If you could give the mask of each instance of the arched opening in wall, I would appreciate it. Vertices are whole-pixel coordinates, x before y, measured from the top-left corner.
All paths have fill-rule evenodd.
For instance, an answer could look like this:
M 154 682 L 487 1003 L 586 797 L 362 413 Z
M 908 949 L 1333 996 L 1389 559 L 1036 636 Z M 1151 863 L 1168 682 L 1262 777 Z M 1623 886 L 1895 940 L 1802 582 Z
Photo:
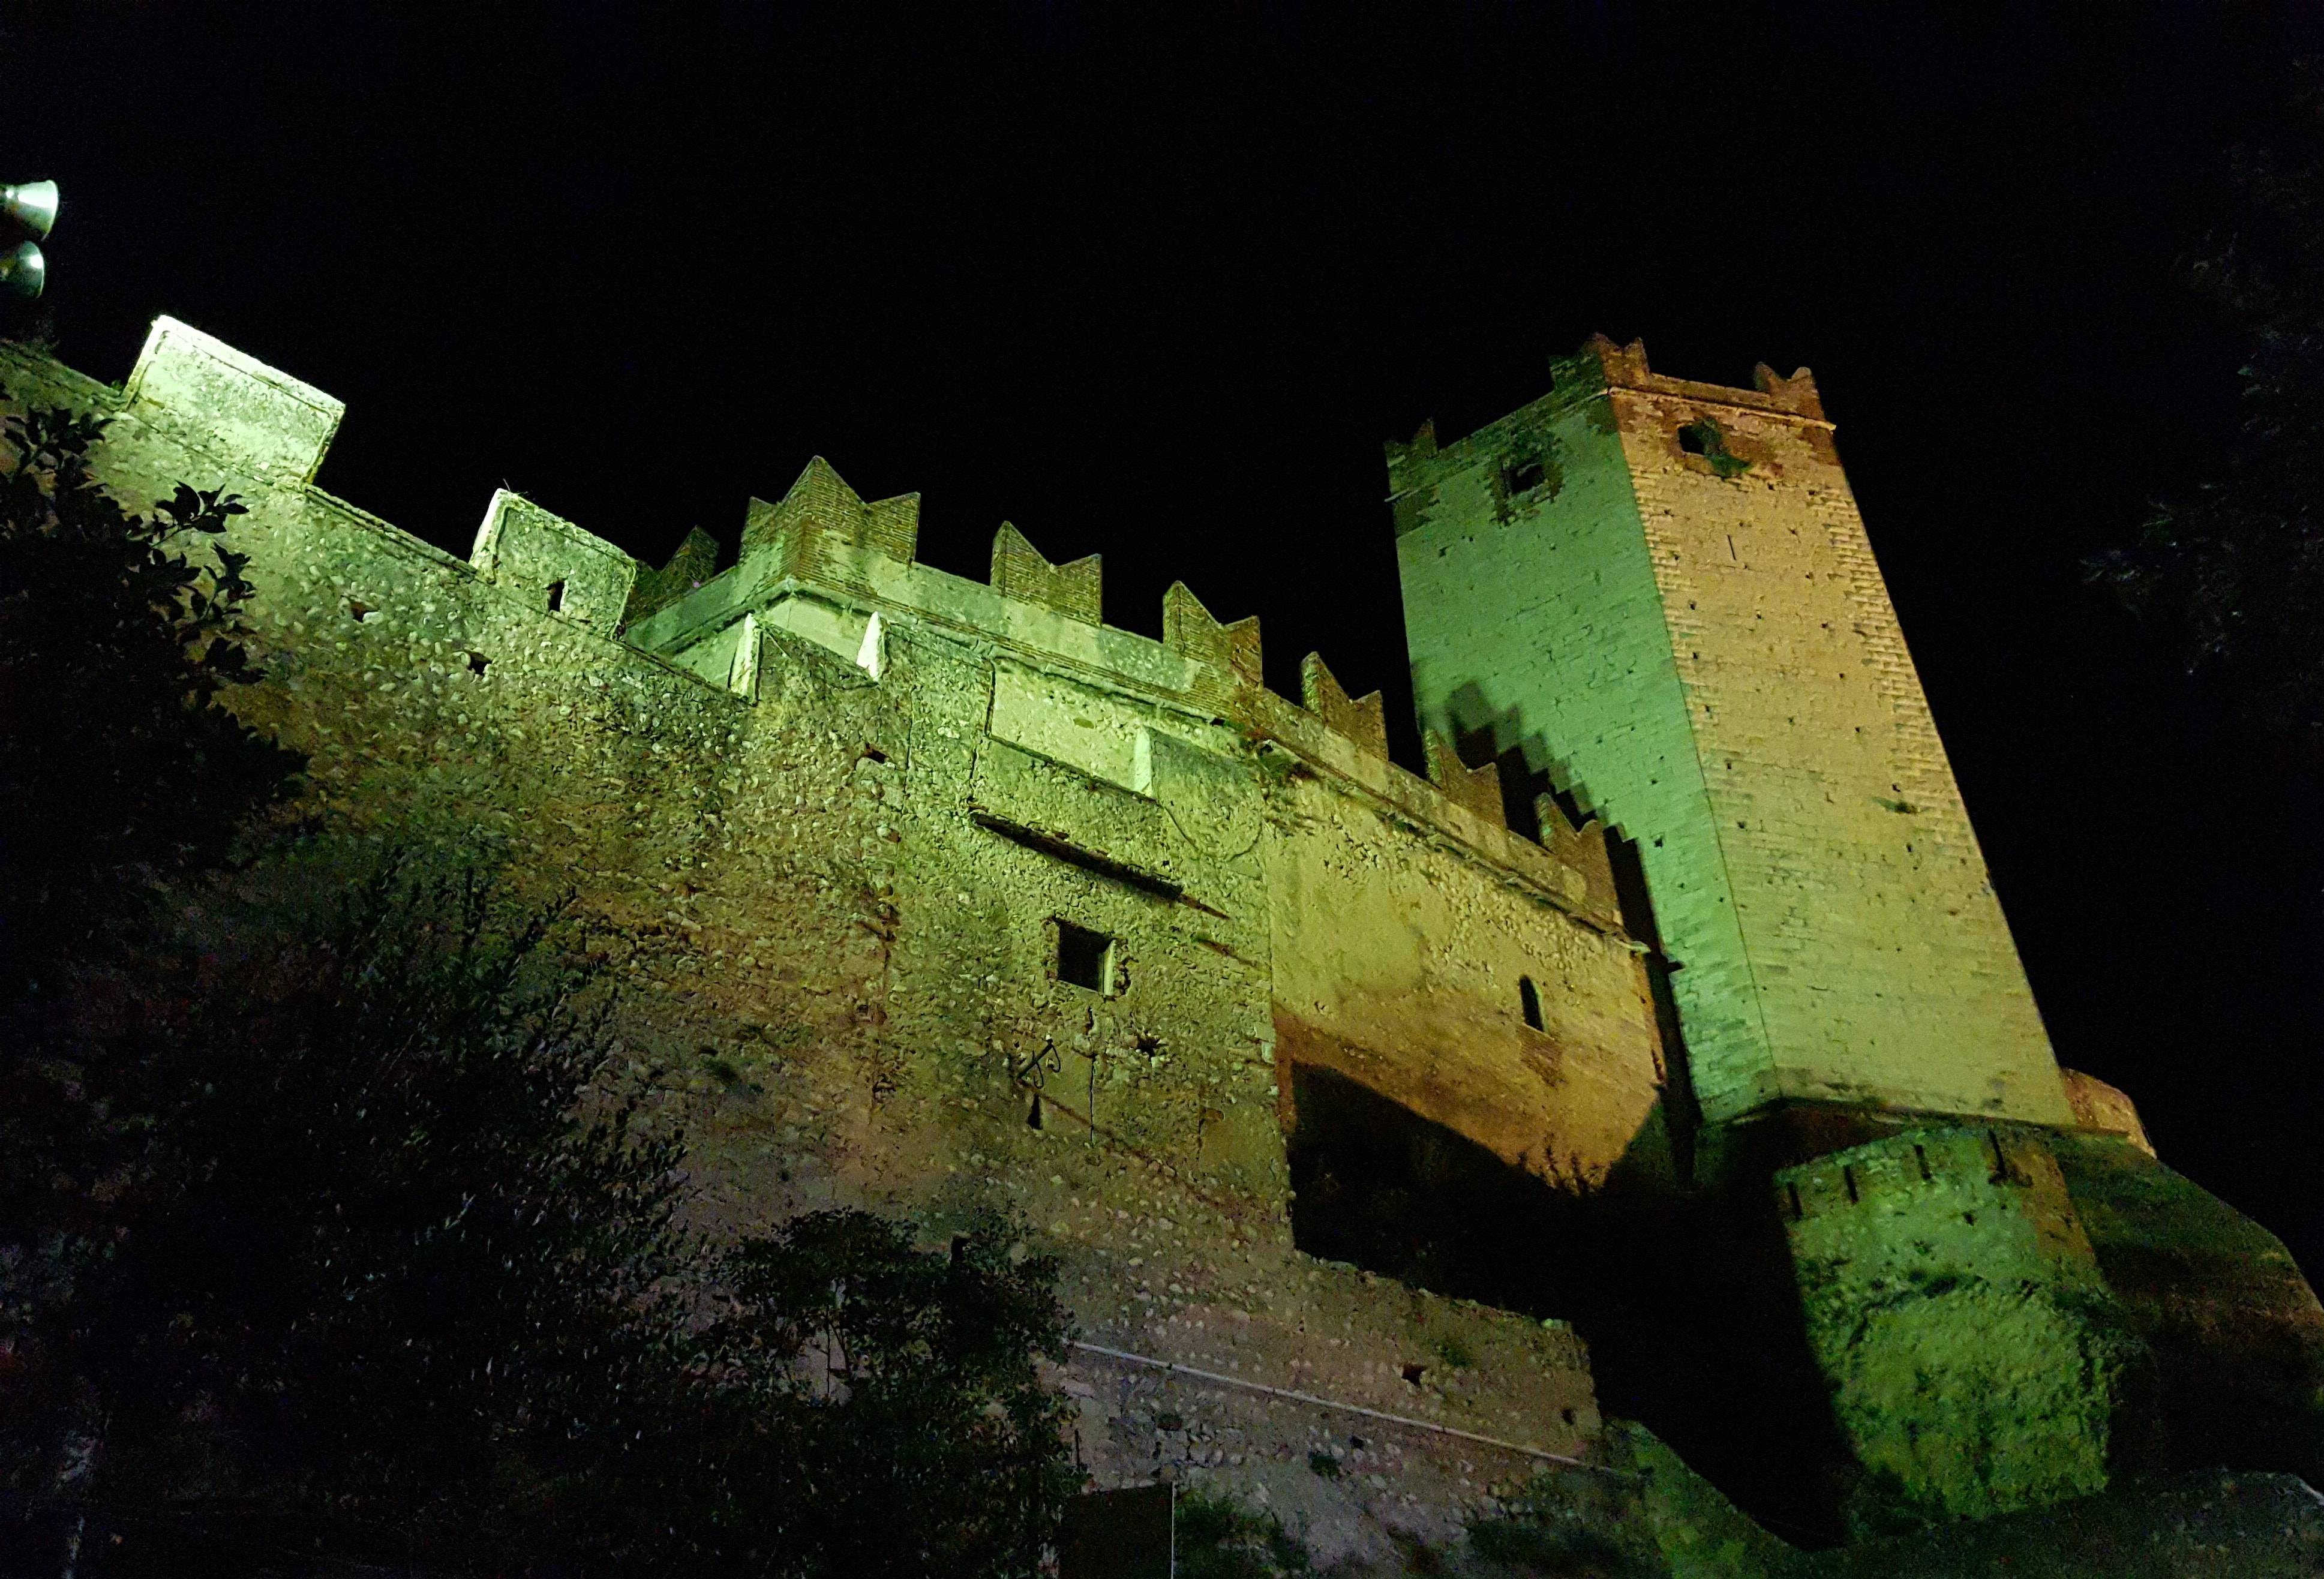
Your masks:
M 1541 1030 L 1545 1029 L 1539 991 L 1529 974 L 1519 978 L 1519 992 L 1521 1013 L 1525 1023 L 1533 1030 Z
M 565 580 L 561 579 L 551 582 L 547 590 L 547 607 L 549 612 L 561 612 L 564 604 L 567 584 Z

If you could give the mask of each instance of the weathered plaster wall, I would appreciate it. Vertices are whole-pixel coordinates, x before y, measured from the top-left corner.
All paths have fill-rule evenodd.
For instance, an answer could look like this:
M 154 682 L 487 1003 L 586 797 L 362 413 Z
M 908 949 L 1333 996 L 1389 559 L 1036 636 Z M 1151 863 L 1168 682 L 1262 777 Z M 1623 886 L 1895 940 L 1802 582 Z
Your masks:
M 1526 889 L 1505 885 L 1446 853 L 1397 836 L 1382 810 L 1323 778 L 1301 772 L 1282 783 L 1266 845 L 1278 1052 L 1291 1062 L 1323 1065 L 1549 1180 L 1607 1175 L 1641 1133 L 1662 1090 L 1642 965 L 1620 936 L 1574 924 Z M 1544 1024 L 1536 1030 L 1524 1020 L 1520 981 L 1534 983 Z
M 2055 1065 L 1823 418 L 1805 375 L 1738 392 L 1653 375 L 1641 350 L 1600 343 L 1559 365 L 1552 396 L 1456 445 L 1391 446 L 1390 468 L 1417 696 L 1425 724 L 1495 726 L 1500 746 L 1524 744 L 1638 843 L 1664 941 L 1682 968 L 1673 983 L 1706 1117 L 1729 1120 L 1777 1098 L 1823 1100 L 2064 1123 L 2069 1119 Z

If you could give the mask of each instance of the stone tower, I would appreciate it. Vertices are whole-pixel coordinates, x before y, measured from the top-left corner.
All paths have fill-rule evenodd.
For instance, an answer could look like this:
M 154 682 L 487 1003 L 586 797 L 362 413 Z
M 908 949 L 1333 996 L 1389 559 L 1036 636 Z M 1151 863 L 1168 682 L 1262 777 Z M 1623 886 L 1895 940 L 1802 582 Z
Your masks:
M 1388 451 L 1391 494 L 1416 699 L 1424 728 L 1450 737 L 1490 729 L 1496 753 L 1517 750 L 1636 843 L 1666 954 L 1702 1118 L 1717 1126 L 1783 1103 L 1824 1103 L 2056 1124 L 2070 1122 L 2058 1070 L 1808 373 L 1781 378 L 1764 366 L 1748 392 L 1652 374 L 1642 347 L 1597 339 L 1554 366 L 1552 393 L 1458 442 L 1439 445 L 1431 428 Z

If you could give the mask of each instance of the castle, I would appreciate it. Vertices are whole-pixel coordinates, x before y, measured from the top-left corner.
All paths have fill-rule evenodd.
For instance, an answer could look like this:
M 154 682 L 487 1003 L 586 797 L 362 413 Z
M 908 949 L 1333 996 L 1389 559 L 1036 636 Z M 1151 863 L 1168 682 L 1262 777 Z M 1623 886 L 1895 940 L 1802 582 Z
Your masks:
M 181 323 L 161 319 L 122 389 L 0 345 L 6 401 L 110 413 L 103 475 L 137 503 L 182 481 L 238 492 L 265 676 L 235 706 L 310 756 L 313 799 L 356 826 L 451 829 L 493 841 L 524 872 L 573 889 L 619 944 L 641 1049 L 690 1091 L 705 1220 L 740 1226 L 836 1202 L 907 1213 L 930 1240 L 998 1212 L 1059 1262 L 1083 1339 L 1056 1380 L 1080 1402 L 1077 1449 L 1098 1486 L 1209 1480 L 1350 1549 L 1398 1532 L 1432 1538 L 1532 1473 L 1644 1474 L 1609 1417 L 1635 1415 L 1755 1513 L 1813 1535 L 1870 1504 L 1933 1519 L 2044 1505 L 2149 1467 L 2218 1460 L 2315 1473 L 2324 1309 L 2274 1238 L 2154 1160 L 2126 1098 L 2055 1063 L 1807 373 L 1740 390 L 1677 380 L 1602 338 L 1554 363 L 1545 397 L 1462 439 L 1389 445 L 1388 478 L 1428 776 L 1391 763 L 1379 697 L 1350 697 L 1313 655 L 1296 704 L 1264 688 L 1258 621 L 1223 622 L 1175 585 L 1158 642 L 1103 624 L 1099 560 L 1055 564 L 1004 523 L 983 585 L 915 563 L 918 497 L 863 501 L 820 458 L 776 502 L 751 501 L 733 565 L 698 531 L 659 568 L 506 491 L 463 562 L 316 487 L 340 402 Z

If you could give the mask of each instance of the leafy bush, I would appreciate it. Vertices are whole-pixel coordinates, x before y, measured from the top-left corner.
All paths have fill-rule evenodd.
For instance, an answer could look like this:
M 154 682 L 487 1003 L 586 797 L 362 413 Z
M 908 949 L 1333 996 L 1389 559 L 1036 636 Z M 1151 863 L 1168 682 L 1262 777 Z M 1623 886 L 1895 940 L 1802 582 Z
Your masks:
M 254 590 L 242 573 L 248 558 L 217 543 L 204 566 L 174 550 L 220 535 L 244 507 L 232 496 L 183 486 L 146 514 L 132 513 L 97 481 L 90 462 L 104 420 L 47 410 L 0 419 L 12 465 L 0 477 L 0 990 L 13 999 L 74 957 L 86 957 L 109 929 L 143 912 L 151 883 L 216 863 L 253 814 L 284 799 L 294 788 L 304 762 L 212 704 L 223 691 L 254 679 L 242 613 Z
M 1185 1492 L 1177 1501 L 1174 1528 L 1179 1579 L 1273 1579 L 1312 1572 L 1312 1559 L 1304 1543 L 1288 1532 L 1272 1514 L 1251 1510 L 1228 1497 L 1204 1488 Z

